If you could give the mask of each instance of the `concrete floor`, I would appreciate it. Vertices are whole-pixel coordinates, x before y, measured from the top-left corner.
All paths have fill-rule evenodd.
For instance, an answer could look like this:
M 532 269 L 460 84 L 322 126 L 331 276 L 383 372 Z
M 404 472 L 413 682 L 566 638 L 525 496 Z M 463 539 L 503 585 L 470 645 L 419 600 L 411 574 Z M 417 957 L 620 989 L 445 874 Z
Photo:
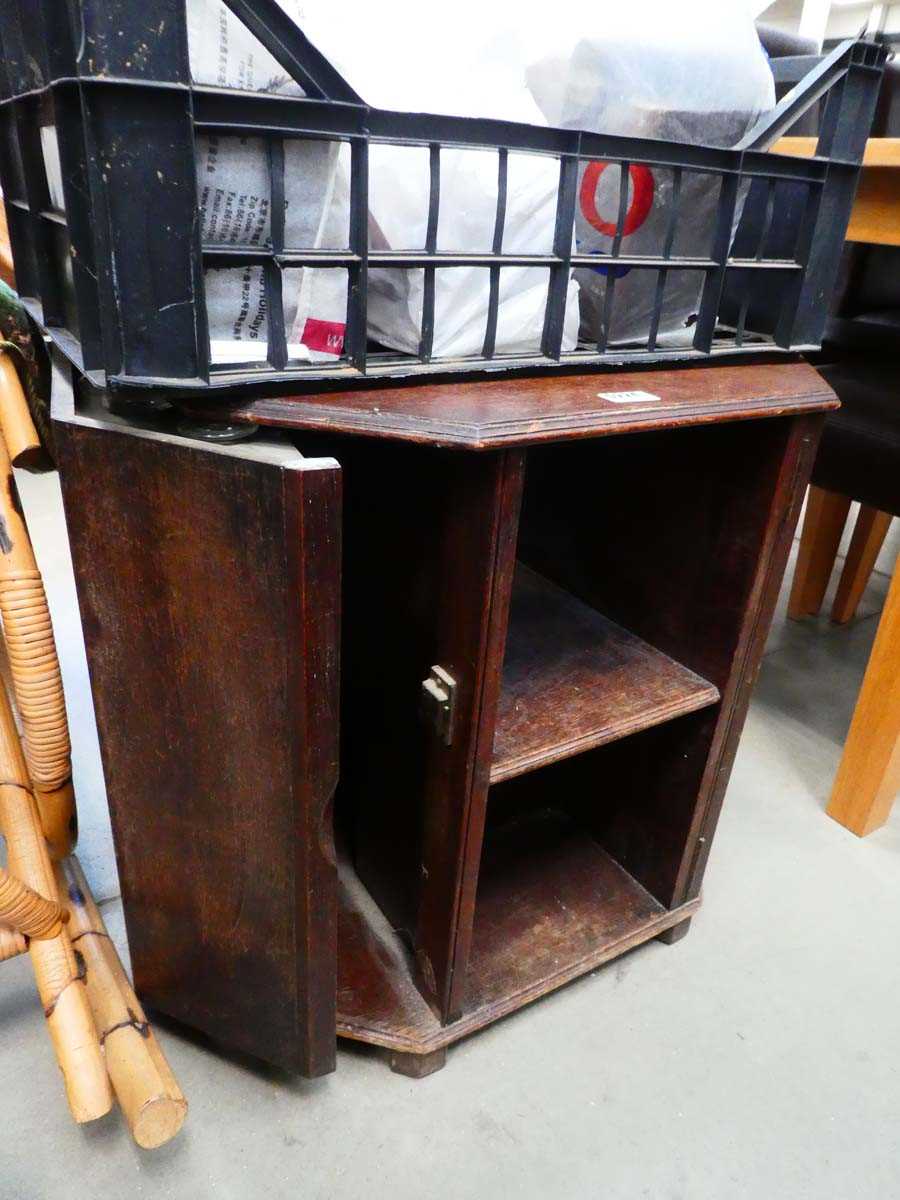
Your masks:
M 674 1200 L 815 1200 L 900 1197 L 900 952 L 900 804 L 889 825 L 862 842 L 825 817 L 823 811 L 888 582 L 876 574 L 858 620 L 848 629 L 830 628 L 825 620 L 786 625 L 783 598 L 732 779 L 706 882 L 704 905 L 687 939 L 672 948 L 654 942 L 455 1047 L 445 1070 L 419 1083 L 391 1074 L 373 1052 L 341 1044 L 336 1075 L 316 1082 L 299 1081 L 230 1057 L 167 1027 L 159 1033 L 192 1106 L 185 1129 L 171 1145 L 150 1154 L 135 1148 L 117 1113 L 85 1129 L 71 1123 L 25 959 L 0 968 L 0 1200 L 45 1200 L 143 1196 L 184 1200 L 267 1198 L 476 1198 L 499 1196 Z M 90 811 L 83 851 L 98 889 L 113 881 L 90 707 L 64 562 L 55 600 L 83 787 Z M 54 486 L 45 482 L 27 496 L 43 529 L 44 565 L 62 561 Z M 112 930 L 122 933 L 118 901 L 104 906 Z

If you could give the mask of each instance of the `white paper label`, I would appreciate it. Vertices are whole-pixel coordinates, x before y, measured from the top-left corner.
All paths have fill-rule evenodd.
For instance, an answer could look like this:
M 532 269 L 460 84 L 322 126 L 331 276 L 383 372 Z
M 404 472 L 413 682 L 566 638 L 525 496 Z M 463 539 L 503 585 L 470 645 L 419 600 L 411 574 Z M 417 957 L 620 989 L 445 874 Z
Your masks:
M 660 402 L 661 397 L 655 394 L 640 390 L 629 390 L 631 391 L 609 392 L 598 392 L 597 397 L 615 403 L 627 404 L 632 403 Z

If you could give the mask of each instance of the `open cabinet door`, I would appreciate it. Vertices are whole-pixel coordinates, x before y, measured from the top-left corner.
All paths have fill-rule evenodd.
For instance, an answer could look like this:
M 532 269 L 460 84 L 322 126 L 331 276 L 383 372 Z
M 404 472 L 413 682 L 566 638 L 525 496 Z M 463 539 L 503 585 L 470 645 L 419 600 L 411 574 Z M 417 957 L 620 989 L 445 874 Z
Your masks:
M 251 1055 L 313 1077 L 333 1070 L 335 1062 L 336 885 L 331 802 L 337 776 L 340 525 L 340 469 L 333 459 L 306 459 L 289 443 L 253 441 L 226 447 L 134 427 L 106 416 L 54 412 L 54 430 L 108 793 L 136 988 L 146 1004 Z

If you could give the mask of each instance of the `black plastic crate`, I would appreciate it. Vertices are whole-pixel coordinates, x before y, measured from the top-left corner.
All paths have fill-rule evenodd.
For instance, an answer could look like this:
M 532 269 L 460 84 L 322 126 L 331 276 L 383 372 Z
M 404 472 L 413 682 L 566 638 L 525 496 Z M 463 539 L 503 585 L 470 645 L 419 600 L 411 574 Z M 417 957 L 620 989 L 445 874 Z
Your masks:
M 0 170 L 19 290 L 34 317 L 78 368 L 99 386 L 191 389 L 468 371 L 583 366 L 818 347 L 886 56 L 882 45 L 848 41 L 820 62 L 734 150 L 484 120 L 389 112 L 368 107 L 271 0 L 227 0 L 228 6 L 304 89 L 306 99 L 193 85 L 189 69 L 185 0 L 0 0 L 0 37 L 5 68 L 0 116 Z M 263 138 L 268 148 L 270 243 L 247 248 L 201 244 L 196 167 L 198 135 Z M 350 182 L 347 247 L 339 250 L 285 248 L 284 147 L 290 138 L 321 139 L 349 144 Z M 716 179 L 720 191 L 706 256 L 676 254 L 679 207 L 676 199 L 658 256 L 631 257 L 620 253 L 629 189 L 621 184 L 635 167 L 670 172 L 676 197 L 683 177 L 696 172 Z M 382 143 L 427 148 L 430 164 L 425 243 L 419 251 L 375 251 L 369 245 L 367 180 L 370 148 Z M 607 262 L 602 328 L 608 330 L 616 302 L 616 275 L 625 268 L 656 273 L 655 305 L 643 344 L 622 348 L 600 340 L 562 351 L 566 291 L 571 269 Z M 497 207 L 492 250 L 480 254 L 437 252 L 442 149 L 490 149 L 497 157 Z M 346 272 L 347 318 L 341 357 L 333 362 L 289 363 L 282 300 L 283 273 L 302 266 Z M 220 268 L 263 271 L 267 318 L 266 361 L 243 364 L 211 363 L 204 274 Z M 559 179 L 552 253 L 503 253 L 508 157 L 519 152 L 548 156 L 558 163 Z M 487 322 L 481 354 L 456 359 L 433 357 L 435 271 L 461 266 L 485 268 L 488 284 Z M 423 310 L 417 355 L 376 347 L 367 337 L 367 273 L 370 267 L 417 268 L 423 272 Z M 499 355 L 495 347 L 501 271 L 514 265 L 546 268 L 548 287 L 541 343 L 532 355 Z M 579 172 L 587 161 L 620 165 L 619 205 L 609 259 L 571 252 Z M 669 349 L 657 343 L 659 316 L 667 281 L 677 271 L 698 271 L 704 278 L 692 348 Z M 768 145 L 822 99 L 817 157 L 798 159 L 764 152 Z M 45 169 L 45 155 L 59 154 L 62 196 Z

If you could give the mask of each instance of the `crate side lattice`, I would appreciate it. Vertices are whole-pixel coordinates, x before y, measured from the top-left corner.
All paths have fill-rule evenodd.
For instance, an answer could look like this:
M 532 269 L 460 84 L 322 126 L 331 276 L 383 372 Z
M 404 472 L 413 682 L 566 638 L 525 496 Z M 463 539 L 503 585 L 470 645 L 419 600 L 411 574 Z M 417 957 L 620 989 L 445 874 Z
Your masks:
M 885 58 L 877 43 L 848 42 L 819 64 L 736 148 L 726 149 L 475 119 L 386 112 L 367 107 L 286 19 L 273 0 L 228 0 L 229 5 L 302 87 L 304 99 L 195 86 L 190 78 L 184 0 L 147 0 L 141 5 L 80 0 L 0 0 L 2 45 L 7 74 L 0 111 L 0 170 L 19 290 L 33 314 L 82 371 L 104 384 L 195 389 L 276 382 L 612 363 L 815 347 L 819 343 Z M 369 220 L 369 169 L 377 154 L 402 152 L 415 157 L 422 191 L 421 221 L 408 249 L 382 248 Z M 479 249 L 446 247 L 441 239 L 441 181 L 447 156 L 480 155 L 492 180 L 493 216 Z M 451 358 L 435 353 L 436 284 L 444 271 L 466 271 L 484 309 L 484 329 L 471 353 Z M 329 240 L 313 236 L 284 204 L 292 174 L 323 154 L 339 165 L 347 186 Z M 525 155 L 554 178 L 555 221 L 545 246 L 511 244 L 507 236 L 510 181 Z M 414 350 L 400 354 L 371 340 L 367 310 L 371 279 L 414 281 L 421 294 Z M 216 196 L 229 211 L 207 213 L 201 163 L 237 144 L 253 146 L 265 175 L 252 211 L 240 209 L 241 198 Z M 529 346 L 506 354 L 497 333 L 506 273 L 525 270 L 545 288 L 542 325 Z M 262 298 L 238 314 L 256 337 L 236 339 L 223 361 L 214 299 L 224 280 Z M 761 149 L 823 97 L 818 148 L 811 160 L 772 155 Z M 343 319 L 298 328 L 291 312 L 299 290 L 327 274 L 340 296 Z M 698 299 L 690 344 L 672 347 L 659 332 L 668 294 L 684 280 L 695 282 Z M 666 190 L 667 212 L 651 252 L 628 253 L 629 232 L 653 188 Z M 595 304 L 576 344 L 563 345 L 571 272 L 591 272 Z M 621 345 L 614 336 L 629 283 L 640 275 L 651 301 L 642 337 Z M 713 219 L 688 239 L 684 197 L 699 185 L 715 198 Z M 603 252 L 582 253 L 576 229 L 586 218 L 609 238 Z M 234 245 L 235 229 L 253 232 Z M 216 236 L 203 242 L 202 224 Z

